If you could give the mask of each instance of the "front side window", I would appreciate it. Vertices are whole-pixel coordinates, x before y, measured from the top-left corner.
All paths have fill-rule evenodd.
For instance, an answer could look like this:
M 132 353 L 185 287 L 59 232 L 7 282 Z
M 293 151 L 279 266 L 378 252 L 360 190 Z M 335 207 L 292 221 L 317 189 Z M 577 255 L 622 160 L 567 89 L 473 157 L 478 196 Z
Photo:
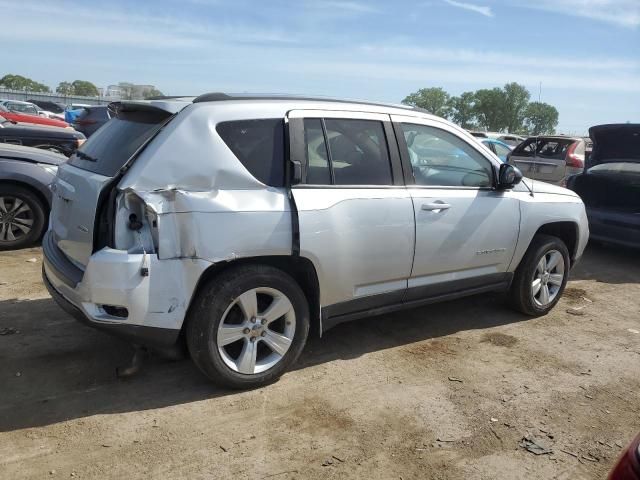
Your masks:
M 401 124 L 405 139 L 416 185 L 466 187 L 491 187 L 493 178 L 493 168 L 491 162 L 465 141 L 450 133 L 435 127 L 406 123 Z
M 306 183 L 318 185 L 392 185 L 393 183 L 388 147 L 383 125 L 381 121 L 347 119 L 308 119 L 304 120 L 304 128 L 307 168 Z

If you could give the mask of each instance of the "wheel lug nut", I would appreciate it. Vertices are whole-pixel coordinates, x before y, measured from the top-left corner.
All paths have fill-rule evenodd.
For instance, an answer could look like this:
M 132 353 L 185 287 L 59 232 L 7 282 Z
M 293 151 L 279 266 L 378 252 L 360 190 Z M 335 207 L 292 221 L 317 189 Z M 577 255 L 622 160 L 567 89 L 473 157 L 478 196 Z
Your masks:
M 256 318 L 254 317 L 251 318 L 251 323 L 256 323 Z
M 256 341 L 256 337 L 251 337 L 250 340 L 252 343 Z
M 249 328 L 245 328 L 243 331 L 244 334 L 248 334 L 250 333 L 250 329 Z
M 266 331 L 263 331 L 261 334 L 262 337 L 265 337 L 266 335 Z
M 266 319 L 262 319 L 261 322 L 262 325 L 264 325 L 268 322 L 267 321 Z

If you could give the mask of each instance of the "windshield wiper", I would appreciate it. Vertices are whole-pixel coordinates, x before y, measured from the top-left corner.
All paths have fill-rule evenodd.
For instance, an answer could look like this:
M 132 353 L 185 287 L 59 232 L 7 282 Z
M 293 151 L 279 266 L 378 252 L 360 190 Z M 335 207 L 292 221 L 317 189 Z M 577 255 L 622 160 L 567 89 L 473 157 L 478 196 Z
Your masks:
M 98 162 L 98 159 L 83 152 L 78 150 L 76 150 L 75 155 L 82 159 L 93 162 Z

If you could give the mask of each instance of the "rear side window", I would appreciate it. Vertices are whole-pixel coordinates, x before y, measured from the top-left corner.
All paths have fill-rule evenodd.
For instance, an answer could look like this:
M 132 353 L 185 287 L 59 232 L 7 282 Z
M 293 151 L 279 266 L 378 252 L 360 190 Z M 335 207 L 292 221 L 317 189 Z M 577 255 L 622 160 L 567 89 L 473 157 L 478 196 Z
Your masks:
M 393 181 L 387 142 L 383 125 L 380 121 L 348 119 L 328 119 L 305 119 L 304 123 L 307 164 L 306 184 L 319 185 L 392 185 Z
M 219 135 L 247 170 L 257 179 L 267 185 L 279 187 L 284 186 L 284 119 L 260 119 L 258 120 L 251 120 L 231 121 L 219 123 L 216 128 Z
M 168 112 L 154 109 L 141 111 L 121 111 L 108 123 L 89 138 L 75 154 L 70 157 L 69 164 L 76 167 L 102 175 L 112 177 L 146 141 L 150 139 L 170 115 Z
M 531 138 L 521 144 L 514 150 L 513 155 L 517 156 L 532 157 L 535 155 L 549 159 L 564 160 L 569 146 L 575 141 L 571 139 Z

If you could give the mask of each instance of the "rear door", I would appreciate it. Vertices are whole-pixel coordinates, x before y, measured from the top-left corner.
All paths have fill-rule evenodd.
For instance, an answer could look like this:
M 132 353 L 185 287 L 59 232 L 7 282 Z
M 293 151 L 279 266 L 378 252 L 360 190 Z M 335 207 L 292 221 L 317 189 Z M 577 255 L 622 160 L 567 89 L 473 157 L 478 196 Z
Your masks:
M 414 222 L 412 201 L 404 185 L 396 141 L 388 115 L 358 112 L 297 110 L 289 112 L 288 117 L 291 145 L 291 159 L 302 164 L 302 182 L 291 188 L 298 214 L 300 255 L 314 262 L 320 281 L 321 299 L 324 319 L 357 312 L 402 301 L 411 269 L 414 244 Z
M 107 126 L 99 131 L 83 144 L 81 148 L 63 165 L 59 167 L 57 176 L 51 187 L 54 194 L 49 228 L 54 232 L 54 239 L 63 253 L 79 267 L 84 267 L 92 253 L 96 215 L 102 191 L 109 185 L 122 167 L 159 129 L 170 116 L 170 113 L 159 109 L 146 107 L 141 110 L 129 109 L 119 112 L 117 117 Z
M 520 169 L 526 177 L 551 183 L 559 183 L 566 177 L 566 157 L 569 147 L 575 140 L 552 137 L 535 137 L 527 140 L 514 149 L 510 158 L 510 162 Z

